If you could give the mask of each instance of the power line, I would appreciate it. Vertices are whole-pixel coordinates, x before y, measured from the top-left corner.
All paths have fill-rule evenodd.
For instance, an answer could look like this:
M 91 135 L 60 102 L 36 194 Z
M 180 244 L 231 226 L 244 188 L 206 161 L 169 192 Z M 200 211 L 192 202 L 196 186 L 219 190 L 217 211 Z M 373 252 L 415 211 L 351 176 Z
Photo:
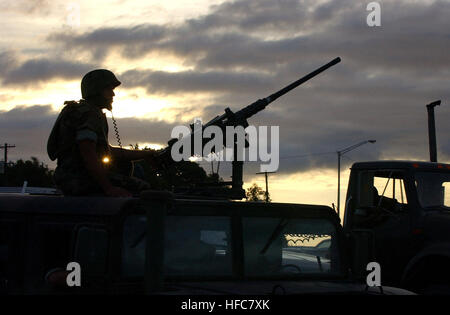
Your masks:
M 349 160 L 349 161 L 354 162 L 354 159 L 352 159 L 347 156 L 343 155 L 344 156 L 340 156 L 342 157 Z

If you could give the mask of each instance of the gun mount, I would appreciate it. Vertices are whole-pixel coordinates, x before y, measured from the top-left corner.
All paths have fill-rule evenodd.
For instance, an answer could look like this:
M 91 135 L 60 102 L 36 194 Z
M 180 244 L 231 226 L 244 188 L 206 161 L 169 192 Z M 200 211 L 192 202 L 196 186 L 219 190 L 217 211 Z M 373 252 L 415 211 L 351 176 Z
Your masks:
M 234 127 L 241 126 L 245 128 L 249 126 L 247 119 L 266 108 L 266 106 L 290 91 L 341 61 L 340 57 L 338 57 L 324 65 L 267 97 L 260 99 L 236 112 L 233 112 L 230 108 L 226 108 L 224 114 L 217 116 L 202 126 L 202 130 L 210 126 L 216 126 L 225 131 L 226 127 L 230 126 Z M 232 162 L 232 182 L 217 182 L 214 186 L 204 187 L 193 187 L 178 189 L 175 193 L 187 196 L 200 195 L 203 197 L 212 197 L 215 199 L 240 199 L 245 198 L 245 192 L 242 187 L 243 183 L 243 162 L 237 160 L 236 155 L 237 150 L 235 141 L 234 146 L 235 157 Z M 161 151 L 160 156 L 163 159 L 171 159 L 170 154 L 172 146 L 179 139 L 170 139 L 169 146 Z M 191 125 L 192 132 L 188 137 L 193 137 L 193 125 Z M 231 185 L 231 189 L 222 187 Z

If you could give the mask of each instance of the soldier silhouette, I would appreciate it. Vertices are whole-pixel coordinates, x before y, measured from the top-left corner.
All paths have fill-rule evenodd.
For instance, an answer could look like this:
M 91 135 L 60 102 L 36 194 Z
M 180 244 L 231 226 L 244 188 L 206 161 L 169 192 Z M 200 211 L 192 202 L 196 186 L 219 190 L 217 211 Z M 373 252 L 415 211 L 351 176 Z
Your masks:
M 50 134 L 47 145 L 47 151 L 51 160 L 57 159 L 57 167 L 55 171 L 54 178 L 56 185 L 66 195 L 79 195 L 102 194 L 113 197 L 131 197 L 133 193 L 137 193 L 143 190 L 152 188 L 147 182 L 134 177 L 123 175 L 111 170 L 111 162 L 120 163 L 143 159 L 153 164 L 157 162 L 154 151 L 128 150 L 110 146 L 108 140 L 108 124 L 103 109 L 111 111 L 115 88 L 122 84 L 111 71 L 104 69 L 97 69 L 86 74 L 81 81 L 81 89 L 82 99 L 78 101 L 65 101 L 65 106 L 59 115 Z

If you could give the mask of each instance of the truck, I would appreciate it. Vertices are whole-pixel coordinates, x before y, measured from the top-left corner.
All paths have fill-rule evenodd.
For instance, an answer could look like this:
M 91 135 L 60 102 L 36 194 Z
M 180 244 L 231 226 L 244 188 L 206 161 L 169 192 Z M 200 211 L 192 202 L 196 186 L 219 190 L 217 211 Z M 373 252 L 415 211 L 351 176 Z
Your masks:
M 450 232 L 450 165 L 445 163 L 416 161 L 398 161 L 389 161 L 356 162 L 352 165 L 345 203 L 345 211 L 342 225 L 348 242 L 348 249 L 351 268 L 355 277 L 363 278 L 365 274 L 365 267 L 368 262 L 378 262 L 381 268 L 382 283 L 401 287 L 420 293 L 450 293 Z

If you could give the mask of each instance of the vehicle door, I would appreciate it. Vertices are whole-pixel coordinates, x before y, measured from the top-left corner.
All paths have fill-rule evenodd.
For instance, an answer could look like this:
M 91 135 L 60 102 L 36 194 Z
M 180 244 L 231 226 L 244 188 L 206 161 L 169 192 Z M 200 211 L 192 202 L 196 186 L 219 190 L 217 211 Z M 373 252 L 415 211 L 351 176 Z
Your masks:
M 24 281 L 25 293 L 32 294 L 52 294 L 61 293 L 65 294 L 82 293 L 102 293 L 104 280 L 107 269 L 108 239 L 108 233 L 104 225 L 79 218 L 60 216 L 48 216 L 42 215 L 34 218 L 30 228 L 29 238 L 27 240 L 24 274 Z M 53 284 L 48 282 L 48 277 L 54 272 L 74 271 L 76 267 L 71 263 L 76 263 L 79 267 L 80 286 L 67 287 L 64 282 Z M 72 269 L 67 270 L 69 264 Z
M 23 280 L 24 282 L 23 270 L 24 260 L 23 255 L 24 241 L 26 233 L 24 217 L 19 215 L 12 215 L 8 216 L 3 214 L 0 217 L 0 294 L 23 294 Z
M 385 284 L 398 283 L 411 252 L 411 209 L 408 204 L 409 186 L 404 184 L 410 179 L 408 173 L 401 170 L 379 169 L 377 170 L 359 170 L 353 174 L 346 201 L 347 207 L 344 224 L 349 237 L 353 268 L 359 278 L 366 274 L 366 264 L 373 261 L 379 263 L 381 267 L 382 280 Z

